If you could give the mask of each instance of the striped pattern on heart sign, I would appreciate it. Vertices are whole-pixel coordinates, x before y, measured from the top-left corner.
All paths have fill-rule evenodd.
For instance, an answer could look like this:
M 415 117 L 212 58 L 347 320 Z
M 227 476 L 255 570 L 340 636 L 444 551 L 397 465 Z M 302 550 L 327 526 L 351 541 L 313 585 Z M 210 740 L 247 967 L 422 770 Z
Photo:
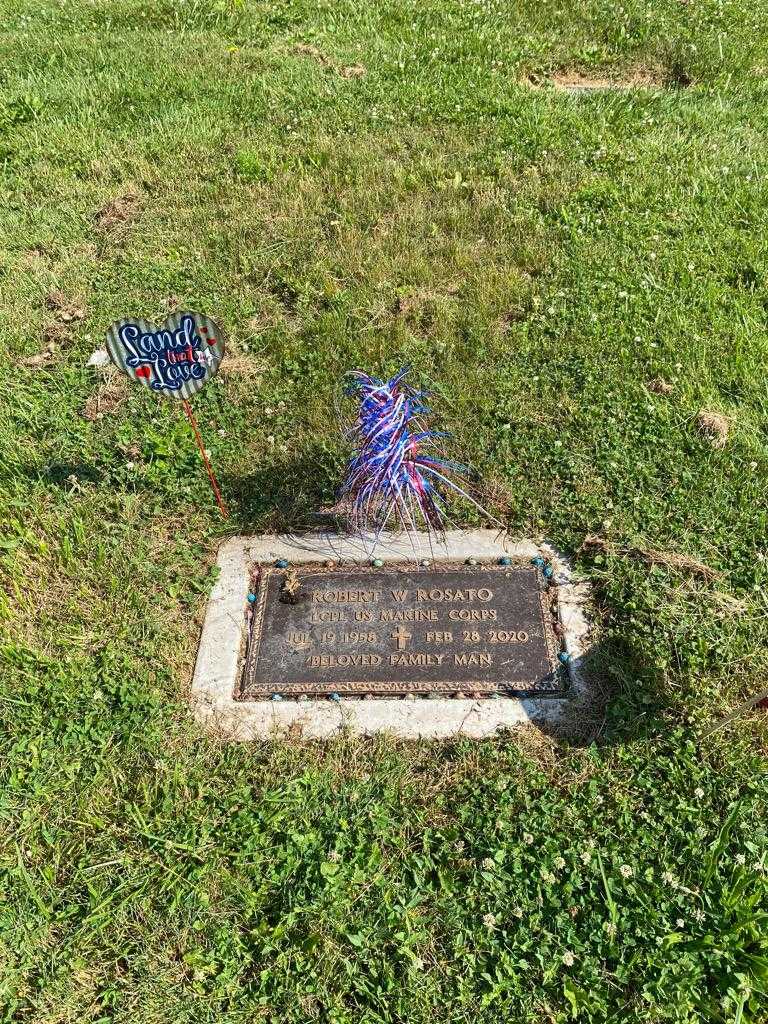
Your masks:
M 108 329 L 106 343 L 110 358 L 121 370 L 162 396 L 180 400 L 187 399 L 198 391 L 217 371 L 224 353 L 224 336 L 219 326 L 210 317 L 194 312 L 180 311 L 170 315 L 159 327 L 142 319 L 126 318 L 116 322 Z

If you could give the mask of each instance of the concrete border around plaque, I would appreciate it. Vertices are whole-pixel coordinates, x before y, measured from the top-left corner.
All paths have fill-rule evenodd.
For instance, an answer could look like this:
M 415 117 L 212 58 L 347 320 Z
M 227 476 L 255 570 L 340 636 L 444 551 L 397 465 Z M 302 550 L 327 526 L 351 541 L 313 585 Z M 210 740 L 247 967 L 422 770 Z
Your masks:
M 326 738 L 344 729 L 361 734 L 388 732 L 399 737 L 439 739 L 461 734 L 479 738 L 526 723 L 553 726 L 590 701 L 583 666 L 590 628 L 585 614 L 590 592 L 587 582 L 576 579 L 567 560 L 548 544 L 525 541 L 512 542 L 494 530 L 448 531 L 442 545 L 424 535 L 384 534 L 373 549 L 361 539 L 328 532 L 235 537 L 221 544 L 217 561 L 220 574 L 208 602 L 191 689 L 192 708 L 197 719 L 215 734 L 229 740 L 249 740 L 285 737 Z M 523 563 L 540 556 L 552 567 L 552 582 L 557 583 L 557 611 L 561 644 L 568 657 L 564 672 L 566 689 L 550 696 L 449 697 L 434 693 L 428 699 L 412 695 L 371 699 L 341 695 L 341 699 L 255 700 L 243 696 L 242 683 L 251 626 L 248 598 L 255 567 L 273 566 L 280 558 L 297 567 L 334 563 L 340 569 L 370 566 L 373 555 L 384 567 L 428 560 L 432 567 L 474 559 L 481 565 L 497 564 L 500 557 Z

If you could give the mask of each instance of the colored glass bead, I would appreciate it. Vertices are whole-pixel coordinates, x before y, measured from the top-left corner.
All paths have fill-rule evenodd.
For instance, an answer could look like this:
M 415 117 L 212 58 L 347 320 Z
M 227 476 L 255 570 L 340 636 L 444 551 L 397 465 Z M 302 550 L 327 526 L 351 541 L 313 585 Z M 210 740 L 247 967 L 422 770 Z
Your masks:
M 282 695 L 278 693 L 273 693 L 271 696 L 271 700 L 274 701 L 282 701 L 283 699 Z
M 288 559 L 280 558 L 276 560 L 275 564 L 277 568 L 283 569 L 287 568 L 289 565 Z
M 550 578 L 554 575 L 554 571 L 551 565 L 546 565 L 543 569 L 543 574 L 546 578 Z
M 559 652 L 558 657 L 559 661 L 563 664 L 567 664 L 571 661 L 571 656 L 566 652 Z
M 512 564 L 512 559 L 507 556 L 503 556 L 498 559 L 498 563 L 503 566 L 508 566 Z
M 543 567 L 545 564 L 545 560 L 540 556 L 535 556 L 531 561 L 532 564 L 538 567 Z
M 383 566 L 383 560 L 379 558 L 376 558 L 371 561 L 372 566 L 378 568 Z
M 254 603 L 256 600 L 256 594 L 252 592 L 248 592 L 247 599 L 249 603 Z

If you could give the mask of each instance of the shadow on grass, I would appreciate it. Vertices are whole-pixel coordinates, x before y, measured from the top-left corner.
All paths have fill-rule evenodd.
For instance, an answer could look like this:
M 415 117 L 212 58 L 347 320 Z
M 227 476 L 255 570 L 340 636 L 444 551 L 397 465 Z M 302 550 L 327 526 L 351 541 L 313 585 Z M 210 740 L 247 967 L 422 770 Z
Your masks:
M 343 462 L 323 447 L 309 444 L 299 459 L 286 455 L 262 461 L 249 473 L 229 473 L 216 471 L 221 490 L 230 512 L 232 529 L 238 532 L 298 532 L 331 522 L 330 514 L 322 512 L 334 505 L 336 488 L 343 472 Z M 190 484 L 185 493 L 186 498 L 195 497 L 199 493 L 206 502 L 210 502 L 210 491 L 204 467 L 196 452 L 190 452 L 183 463 L 164 460 L 147 461 L 144 474 L 138 477 L 128 475 L 124 465 L 96 459 L 90 462 L 78 460 L 49 464 L 39 478 L 46 486 L 60 490 L 71 490 L 84 485 L 131 493 L 140 492 L 170 506 L 178 499 L 180 482 Z
M 622 745 L 656 735 L 670 726 L 666 716 L 670 706 L 664 687 L 663 673 L 649 666 L 631 650 L 629 643 L 611 637 L 588 647 L 584 654 L 575 659 L 571 664 L 572 683 L 569 693 L 570 703 L 561 716 L 535 720 L 533 724 L 548 736 L 571 747 L 607 746 Z M 599 593 L 592 598 L 599 603 Z
M 344 466 L 333 453 L 318 445 L 305 445 L 302 455 L 297 458 L 287 456 L 260 463 L 251 473 L 223 475 L 221 482 L 229 504 L 232 518 L 239 528 L 247 532 L 301 532 L 332 523 L 333 516 L 327 511 L 335 502 L 335 494 Z
M 48 464 L 39 475 L 42 482 L 52 487 L 59 488 L 70 488 L 79 484 L 93 484 L 100 486 L 108 481 L 109 474 L 105 467 L 97 462 L 88 463 L 80 460 Z M 30 475 L 34 472 L 29 469 Z

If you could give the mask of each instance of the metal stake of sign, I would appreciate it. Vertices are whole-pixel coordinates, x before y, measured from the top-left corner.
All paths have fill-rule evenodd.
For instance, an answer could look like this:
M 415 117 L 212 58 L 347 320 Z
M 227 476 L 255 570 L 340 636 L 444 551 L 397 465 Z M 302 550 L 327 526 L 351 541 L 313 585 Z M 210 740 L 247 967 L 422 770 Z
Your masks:
M 227 508 L 224 502 L 214 473 L 206 452 L 196 419 L 188 399 L 182 399 L 182 406 L 189 421 L 205 466 L 211 486 L 213 490 L 222 518 L 226 520 L 229 516 Z

